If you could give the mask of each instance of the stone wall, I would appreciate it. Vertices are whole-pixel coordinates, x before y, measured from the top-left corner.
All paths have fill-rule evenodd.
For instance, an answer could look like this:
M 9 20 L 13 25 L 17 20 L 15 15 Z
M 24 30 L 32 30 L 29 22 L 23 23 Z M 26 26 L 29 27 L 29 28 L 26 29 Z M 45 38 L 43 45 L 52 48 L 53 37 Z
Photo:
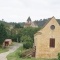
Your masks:
M 57 56 L 60 51 L 60 27 L 58 23 L 57 22 L 54 17 L 53 17 L 45 27 L 39 31 L 37 31 L 42 33 L 43 34 L 36 33 L 34 36 L 34 43 L 36 47 L 36 52 L 35 57 L 38 58 L 57 58 Z M 55 38 L 55 47 L 53 48 L 54 47 L 50 47 L 50 38 Z M 53 30 L 50 28 L 52 24 L 53 25 L 55 26 L 55 29 Z

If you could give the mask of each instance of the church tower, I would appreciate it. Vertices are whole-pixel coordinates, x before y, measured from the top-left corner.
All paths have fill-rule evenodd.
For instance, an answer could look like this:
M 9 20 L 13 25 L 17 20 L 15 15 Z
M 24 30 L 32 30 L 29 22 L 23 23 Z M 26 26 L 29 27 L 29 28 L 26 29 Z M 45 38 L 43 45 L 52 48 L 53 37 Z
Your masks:
M 27 22 L 28 24 L 32 24 L 30 23 L 32 22 L 30 17 L 28 17 Z

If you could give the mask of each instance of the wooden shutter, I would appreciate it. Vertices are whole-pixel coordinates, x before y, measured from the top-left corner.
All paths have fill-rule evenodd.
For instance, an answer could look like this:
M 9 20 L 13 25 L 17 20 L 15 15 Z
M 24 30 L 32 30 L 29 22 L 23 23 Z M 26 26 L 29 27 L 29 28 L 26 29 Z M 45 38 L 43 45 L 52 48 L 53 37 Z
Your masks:
M 55 39 L 54 38 L 50 38 L 50 47 L 55 47 Z

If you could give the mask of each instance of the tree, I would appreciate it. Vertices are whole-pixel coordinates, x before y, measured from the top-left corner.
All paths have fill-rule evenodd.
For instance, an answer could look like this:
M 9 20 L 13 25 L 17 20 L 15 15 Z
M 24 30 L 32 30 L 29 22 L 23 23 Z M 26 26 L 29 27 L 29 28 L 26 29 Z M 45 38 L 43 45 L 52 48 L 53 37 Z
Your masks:
M 39 28 L 35 28 L 29 27 L 27 28 L 21 28 L 19 32 L 18 33 L 19 37 L 20 35 L 20 39 L 21 41 L 23 37 L 24 37 L 23 41 L 26 37 L 23 36 L 27 36 L 27 39 L 29 35 L 30 37 L 34 42 L 34 34 L 39 30 L 41 29 Z
M 1 23 L 0 26 L 0 44 L 2 44 L 7 37 L 7 32 L 5 27 L 4 24 Z
M 23 27 L 19 24 L 21 23 L 16 23 L 14 27 L 15 28 L 21 28 Z
M 21 39 L 23 42 L 23 47 L 27 49 L 34 47 L 33 46 L 33 41 L 30 36 L 25 36 L 27 35 L 23 36 L 22 35 Z
M 26 36 L 22 36 L 21 39 L 22 42 L 28 42 L 26 41 L 30 42 L 33 42 L 32 38 L 30 36 L 24 35 Z
M 24 44 L 23 42 L 23 47 L 27 49 L 32 48 L 33 47 L 33 43 L 31 42 L 25 42 Z

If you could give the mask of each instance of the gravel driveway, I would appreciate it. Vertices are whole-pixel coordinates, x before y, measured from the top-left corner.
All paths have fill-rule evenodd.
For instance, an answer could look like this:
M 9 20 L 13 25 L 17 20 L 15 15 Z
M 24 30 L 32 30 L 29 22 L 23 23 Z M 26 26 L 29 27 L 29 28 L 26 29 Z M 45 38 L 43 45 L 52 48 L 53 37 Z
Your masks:
M 23 45 L 19 43 L 15 43 L 12 47 L 11 45 L 8 52 L 1 53 L 0 56 L 0 60 L 7 60 L 6 56 L 10 53 L 12 53 L 13 52 L 21 46 Z

